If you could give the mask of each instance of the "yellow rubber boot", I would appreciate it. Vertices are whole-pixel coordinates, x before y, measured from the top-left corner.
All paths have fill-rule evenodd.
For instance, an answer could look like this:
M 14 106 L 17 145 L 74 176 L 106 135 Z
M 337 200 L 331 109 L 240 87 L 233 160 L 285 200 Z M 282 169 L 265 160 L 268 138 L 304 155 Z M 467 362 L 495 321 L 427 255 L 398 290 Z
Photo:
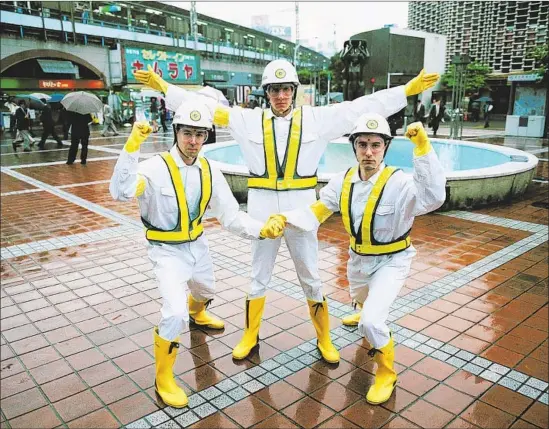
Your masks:
M 390 397 L 395 387 L 397 380 L 397 375 L 393 365 L 394 359 L 394 342 L 391 334 L 389 343 L 381 349 L 370 349 L 369 356 L 373 355 L 378 367 L 375 376 L 375 383 L 370 388 L 366 396 L 366 399 L 368 403 L 376 405 L 386 402 Z
M 158 328 L 154 327 L 154 348 L 156 371 L 155 390 L 165 404 L 175 408 L 181 408 L 187 406 L 188 402 L 187 394 L 176 384 L 173 373 L 173 368 L 176 358 L 178 346 L 179 348 L 178 338 L 173 342 L 164 339 L 158 335 Z
M 358 326 L 359 322 L 360 322 L 361 312 L 359 311 L 358 313 L 348 316 L 345 317 L 341 319 L 343 325 L 348 326 Z M 362 308 L 362 305 L 355 303 L 355 310 L 356 308 L 357 307 Z
M 246 322 L 245 331 L 242 340 L 234 347 L 232 354 L 233 358 L 239 360 L 246 358 L 254 347 L 259 343 L 259 331 L 266 297 L 264 296 L 258 298 L 246 300 Z
M 325 296 L 322 302 L 319 302 L 308 300 L 309 310 L 313 324 L 317 333 L 317 346 L 324 360 L 329 363 L 335 363 L 339 362 L 340 357 L 337 349 L 333 345 L 330 338 L 328 306 Z
M 206 309 L 212 300 L 203 301 L 203 302 L 195 300 L 192 295 L 188 295 L 188 307 L 190 320 L 197 325 L 202 326 L 213 329 L 224 329 L 224 322 L 212 316 L 206 312 Z

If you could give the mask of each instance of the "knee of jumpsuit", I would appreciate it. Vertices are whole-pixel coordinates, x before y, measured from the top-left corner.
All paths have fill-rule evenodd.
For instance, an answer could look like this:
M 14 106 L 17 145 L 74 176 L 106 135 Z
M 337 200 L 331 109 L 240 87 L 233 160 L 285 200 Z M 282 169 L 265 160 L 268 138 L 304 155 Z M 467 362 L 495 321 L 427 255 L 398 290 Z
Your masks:
M 359 333 L 366 338 L 372 347 L 379 349 L 387 345 L 390 339 L 390 331 L 384 320 L 379 320 L 379 316 L 367 311 L 363 307 L 361 314 L 361 316 L 358 328 Z
M 261 297 L 265 295 L 268 286 L 271 280 L 272 272 L 281 242 L 281 237 L 273 240 L 268 240 L 252 241 L 252 265 L 250 291 L 248 295 L 249 300 Z
M 368 286 L 364 285 L 358 286 L 353 286 L 351 283 L 350 288 L 350 296 L 353 301 L 361 305 L 362 306 L 366 300 L 368 296 L 368 292 L 369 290 Z
M 166 340 L 172 341 L 179 336 L 182 331 L 188 326 L 189 320 L 188 310 L 186 304 L 181 308 L 179 308 L 175 311 L 163 307 L 161 311 L 161 319 L 159 325 L 159 335 Z

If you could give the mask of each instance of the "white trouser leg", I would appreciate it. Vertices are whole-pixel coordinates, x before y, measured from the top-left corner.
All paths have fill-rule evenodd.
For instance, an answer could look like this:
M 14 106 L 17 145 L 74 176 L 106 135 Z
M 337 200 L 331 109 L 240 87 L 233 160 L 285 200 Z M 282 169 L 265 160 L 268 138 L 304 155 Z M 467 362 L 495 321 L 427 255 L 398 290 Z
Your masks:
M 267 288 L 270 282 L 275 261 L 281 242 L 281 238 L 273 240 L 255 240 L 251 242 L 252 258 L 252 270 L 250 292 L 248 296 L 251 300 L 252 299 L 264 296 Z
M 193 265 L 188 255 L 173 246 L 150 246 L 149 251 L 149 256 L 154 265 L 154 271 L 158 281 L 159 289 L 161 295 L 163 299 L 163 304 L 161 310 L 161 319 L 159 323 L 159 335 L 163 338 L 169 341 L 175 340 L 187 325 L 189 321 L 189 317 L 187 305 L 187 283 L 192 275 Z
M 318 269 L 318 246 L 317 231 L 304 232 L 290 226 L 285 231 L 284 236 L 291 256 L 295 266 L 296 272 L 304 293 L 307 299 L 319 302 L 323 301 L 322 290 L 322 286 Z
M 30 145 L 34 142 L 34 140 L 30 134 L 31 133 L 27 130 L 21 130 L 20 133 L 21 137 L 22 137 L 24 142 L 23 145 L 24 149 L 30 149 Z
M 188 283 L 188 286 L 193 297 L 198 301 L 205 301 L 213 298 L 215 293 L 215 281 L 211 256 L 207 248 L 203 254 L 196 258 L 196 264 L 193 270 L 192 276 Z
M 360 334 L 366 337 L 371 345 L 375 348 L 382 348 L 389 342 L 390 336 L 390 330 L 386 323 L 388 316 L 390 307 L 398 295 L 410 271 L 411 264 L 415 251 L 393 257 L 387 264 L 382 266 L 370 276 L 364 275 L 362 283 L 351 285 L 351 296 L 359 303 L 363 296 L 364 298 L 360 321 L 358 327 Z M 363 287 L 367 284 L 367 288 Z

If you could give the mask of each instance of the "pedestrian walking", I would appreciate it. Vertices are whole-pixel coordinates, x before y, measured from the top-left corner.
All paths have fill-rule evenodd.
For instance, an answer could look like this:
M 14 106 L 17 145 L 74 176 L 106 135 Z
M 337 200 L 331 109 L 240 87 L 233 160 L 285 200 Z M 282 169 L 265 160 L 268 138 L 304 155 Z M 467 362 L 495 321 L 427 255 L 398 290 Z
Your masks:
M 88 147 L 90 132 L 90 126 L 93 121 L 91 114 L 82 114 L 70 111 L 69 113 L 69 117 L 71 128 L 71 144 L 68 155 L 67 165 L 72 165 L 76 158 L 79 145 L 81 145 L 81 164 L 86 166 L 87 160 Z
M 441 122 L 444 116 L 444 106 L 442 106 L 440 100 L 435 100 L 432 105 L 429 114 L 429 125 L 433 131 L 433 136 L 436 137 L 437 132 Z
M 160 118 L 161 124 L 163 128 L 163 132 L 167 132 L 168 130 L 166 123 L 167 114 L 167 110 L 165 101 L 162 97 L 160 100 Z
M 47 138 L 51 135 L 56 140 L 58 149 L 59 148 L 63 147 L 63 143 L 56 133 L 55 128 L 54 120 L 53 119 L 51 106 L 46 102 L 48 101 L 44 98 L 40 100 L 44 103 L 44 107 L 42 110 L 40 118 L 43 128 L 41 139 L 37 147 L 41 150 L 45 150 L 45 143 Z
M 158 125 L 158 121 L 159 115 L 158 110 L 157 99 L 153 97 L 151 100 L 150 110 L 151 120 L 153 131 L 155 133 L 157 133 L 159 128 Z
M 4 102 L 4 106 L 8 108 L 10 115 L 10 125 L 9 130 L 12 135 L 16 133 L 17 129 L 16 128 L 16 115 L 15 115 L 18 108 L 18 106 L 14 101 L 14 99 L 10 97 L 10 98 L 5 104 Z
M 23 138 L 23 152 L 30 152 L 31 148 L 34 144 L 34 139 L 31 135 L 29 130 L 30 126 L 30 114 L 28 109 L 24 100 L 20 100 L 18 109 L 16 111 L 16 121 L 18 133 L 21 138 Z M 17 143 L 14 141 L 12 145 L 13 150 L 16 151 Z
M 416 251 L 411 242 L 410 233 L 415 217 L 436 210 L 444 203 L 446 178 L 442 167 L 421 123 L 417 122 L 407 126 L 406 137 L 414 143 L 413 178 L 401 170 L 386 165 L 384 159 L 392 139 L 388 123 L 382 116 L 375 114 L 365 114 L 357 120 L 349 139 L 359 164 L 334 176 L 320 192 L 320 199 L 307 209 L 282 212 L 283 220 L 305 231 L 314 231 L 334 212 L 340 212 L 342 221 L 350 240 L 347 274 L 351 298 L 362 308 L 360 312 L 342 319 L 343 325 L 358 326 L 358 332 L 366 338 L 371 347 L 368 354 L 377 364 L 374 383 L 367 392 L 366 401 L 372 404 L 380 404 L 389 400 L 398 379 L 394 366 L 394 342 L 387 321 L 390 307 L 397 297 L 409 274 Z
M 423 71 L 407 85 L 377 92 L 337 105 L 318 107 L 304 106 L 294 109 L 294 104 L 300 82 L 295 68 L 288 60 L 273 60 L 265 67 L 262 78 L 262 86 L 270 106 L 265 109 L 244 109 L 240 107 L 227 107 L 216 100 L 205 93 L 195 93 L 173 85 L 169 85 L 149 67 L 148 71 L 136 71 L 135 76 L 138 81 L 167 95 L 166 104 L 171 111 L 183 104 L 199 98 L 210 108 L 215 125 L 228 127 L 233 137 L 238 143 L 252 177 L 248 179 L 248 211 L 252 217 L 260 221 L 265 221 L 273 214 L 299 207 L 308 202 L 312 204 L 316 199 L 317 172 L 320 160 L 330 140 L 339 137 L 350 130 L 361 113 L 372 111 L 387 117 L 407 106 L 407 96 L 415 95 L 434 85 L 438 79 L 438 74 L 427 74 Z M 322 286 L 318 268 L 318 244 L 316 231 L 303 232 L 292 228 L 286 228 L 284 236 L 309 308 L 309 313 L 317 335 L 317 347 L 324 360 L 330 363 L 339 362 L 339 353 L 331 342 L 329 322 L 328 303 L 322 292 Z M 258 343 L 258 335 L 265 305 L 265 297 L 281 242 L 281 238 L 270 241 L 252 242 L 252 277 L 250 289 L 245 303 L 246 325 L 243 337 L 233 350 L 233 358 L 238 360 L 246 358 Z
M 103 102 L 103 108 L 104 126 L 101 135 L 105 138 L 107 133 L 110 129 L 114 134 L 114 136 L 120 135 L 119 134 L 114 124 L 113 116 L 111 107 L 109 105 L 106 99 L 104 99 Z
M 413 116 L 414 122 L 420 122 L 424 125 L 425 125 L 426 119 L 425 111 L 425 107 L 422 103 L 420 98 L 418 97 L 417 103 L 414 107 L 414 112 Z
M 493 104 L 489 101 L 485 103 L 484 108 L 484 119 L 485 123 L 484 124 L 484 128 L 488 128 L 492 109 L 493 109 Z
M 189 403 L 186 394 L 175 382 L 173 369 L 179 344 L 179 335 L 189 322 L 212 329 L 224 329 L 224 322 L 212 316 L 206 311 L 215 294 L 214 269 L 202 221 L 206 210 L 219 221 L 224 228 L 242 237 L 252 239 L 277 237 L 281 234 L 284 226 L 279 217 L 270 218 L 264 225 L 239 209 L 239 205 L 233 195 L 223 174 L 206 159 L 198 155 L 212 125 L 212 115 L 202 103 L 187 103 L 178 109 L 173 120 L 174 130 L 174 144 L 170 151 L 139 162 L 140 146 L 152 132 L 152 128 L 145 122 L 136 122 L 115 167 L 110 184 L 110 192 L 114 199 L 121 201 L 130 201 L 136 196 L 139 202 L 141 218 L 146 228 L 146 237 L 148 241 L 148 255 L 153 264 L 160 294 L 163 299 L 160 322 L 153 330 L 155 365 L 156 369 L 155 388 L 157 394 L 166 405 L 177 408 L 185 407 Z

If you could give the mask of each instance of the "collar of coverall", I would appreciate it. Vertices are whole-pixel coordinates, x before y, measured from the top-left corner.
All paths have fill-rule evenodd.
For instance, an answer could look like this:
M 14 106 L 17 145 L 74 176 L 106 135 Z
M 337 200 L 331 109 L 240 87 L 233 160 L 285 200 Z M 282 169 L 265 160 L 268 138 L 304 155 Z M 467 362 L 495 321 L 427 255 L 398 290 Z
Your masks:
M 201 163 L 197 162 L 198 157 L 197 159 L 196 157 L 193 163 L 194 164 L 188 165 L 184 163 L 183 159 L 182 159 L 176 144 L 175 143 L 171 149 L 170 148 L 170 153 L 174 159 L 177 166 L 179 168 L 189 167 L 196 166 L 200 169 L 201 169 Z
M 291 121 L 292 120 L 292 116 L 294 111 L 294 107 L 292 106 L 289 111 L 289 112 L 286 116 L 280 117 L 276 116 L 273 111 L 272 108 L 272 107 L 268 109 L 266 115 L 267 119 L 271 119 L 273 117 L 281 118 L 287 120 L 287 121 Z
M 385 167 L 385 163 L 383 162 L 379 165 L 379 170 L 366 181 L 369 182 L 373 185 L 374 185 L 381 173 Z M 358 167 L 356 171 L 353 175 L 351 179 L 351 183 L 355 183 L 363 181 L 362 180 L 359 175 L 359 169 Z

